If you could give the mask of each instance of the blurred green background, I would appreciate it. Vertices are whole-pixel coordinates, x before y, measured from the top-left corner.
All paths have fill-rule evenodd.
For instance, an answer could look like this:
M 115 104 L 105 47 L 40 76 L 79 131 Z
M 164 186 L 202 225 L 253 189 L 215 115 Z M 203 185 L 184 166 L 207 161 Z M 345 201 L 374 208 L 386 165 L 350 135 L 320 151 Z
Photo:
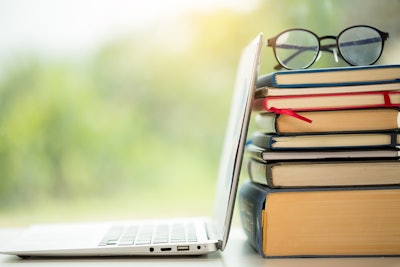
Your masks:
M 44 222 L 127 219 L 182 215 L 209 215 L 213 205 L 215 183 L 229 105 L 240 50 L 261 31 L 269 38 L 288 28 L 297 27 L 310 29 L 320 35 L 336 35 L 347 26 L 366 24 L 391 33 L 379 64 L 400 63 L 400 29 L 399 25 L 400 2 L 396 0 L 341 0 L 319 1 L 308 0 L 198 1 L 138 1 L 110 0 L 90 1 L 2 0 L 0 7 L 0 226 L 9 227 Z M 275 62 L 271 49 L 264 47 L 263 51 L 260 74 L 271 72 Z M 330 54 L 325 54 L 314 67 L 339 66 Z

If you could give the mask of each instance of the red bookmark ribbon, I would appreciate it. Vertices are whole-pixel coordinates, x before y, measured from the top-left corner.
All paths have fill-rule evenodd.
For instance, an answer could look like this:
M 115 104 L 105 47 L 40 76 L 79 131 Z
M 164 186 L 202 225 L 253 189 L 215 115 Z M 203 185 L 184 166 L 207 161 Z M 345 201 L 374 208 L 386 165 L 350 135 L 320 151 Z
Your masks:
M 390 98 L 389 92 L 383 92 L 384 102 L 385 107 L 392 107 L 392 104 Z
M 291 116 L 295 118 L 299 119 L 308 123 L 312 123 L 312 120 L 300 115 L 292 110 L 286 109 L 281 109 L 273 107 L 272 107 L 268 109 L 268 110 L 276 114 L 279 114 Z

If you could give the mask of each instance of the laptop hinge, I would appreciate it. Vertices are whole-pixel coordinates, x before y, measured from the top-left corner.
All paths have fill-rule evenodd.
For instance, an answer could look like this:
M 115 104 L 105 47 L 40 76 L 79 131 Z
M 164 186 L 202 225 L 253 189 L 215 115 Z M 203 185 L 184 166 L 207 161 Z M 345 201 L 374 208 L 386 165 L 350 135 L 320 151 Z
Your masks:
M 212 222 L 208 222 L 207 224 L 206 222 L 206 228 L 207 236 L 209 240 L 218 240 L 219 245 L 222 245 L 219 243 L 222 243 L 221 237 L 218 232 L 215 226 Z

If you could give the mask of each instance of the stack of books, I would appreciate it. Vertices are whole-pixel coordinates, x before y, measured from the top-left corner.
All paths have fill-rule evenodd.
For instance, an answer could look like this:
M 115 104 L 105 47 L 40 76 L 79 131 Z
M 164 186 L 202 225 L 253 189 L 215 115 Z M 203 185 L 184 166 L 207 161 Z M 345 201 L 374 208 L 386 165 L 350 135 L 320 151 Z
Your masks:
M 283 257 L 400 255 L 400 167 L 399 154 L 400 134 L 399 130 L 400 118 L 400 65 L 382 65 L 376 66 L 318 69 L 277 72 L 259 77 L 254 104 L 252 122 L 256 130 L 249 134 L 249 141 L 246 148 L 247 157 L 244 169 L 249 178 L 241 187 L 239 194 L 239 203 L 242 225 L 252 245 L 265 257 Z

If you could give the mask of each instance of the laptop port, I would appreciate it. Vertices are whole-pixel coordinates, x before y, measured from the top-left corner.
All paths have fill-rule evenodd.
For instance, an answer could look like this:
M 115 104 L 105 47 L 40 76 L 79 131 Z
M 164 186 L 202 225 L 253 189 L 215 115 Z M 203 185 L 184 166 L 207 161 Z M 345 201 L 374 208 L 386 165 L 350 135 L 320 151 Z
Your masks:
M 189 246 L 177 246 L 177 251 L 188 251 L 189 250 Z
M 166 251 L 170 251 L 173 249 L 171 248 L 161 248 L 160 250 L 164 252 Z

